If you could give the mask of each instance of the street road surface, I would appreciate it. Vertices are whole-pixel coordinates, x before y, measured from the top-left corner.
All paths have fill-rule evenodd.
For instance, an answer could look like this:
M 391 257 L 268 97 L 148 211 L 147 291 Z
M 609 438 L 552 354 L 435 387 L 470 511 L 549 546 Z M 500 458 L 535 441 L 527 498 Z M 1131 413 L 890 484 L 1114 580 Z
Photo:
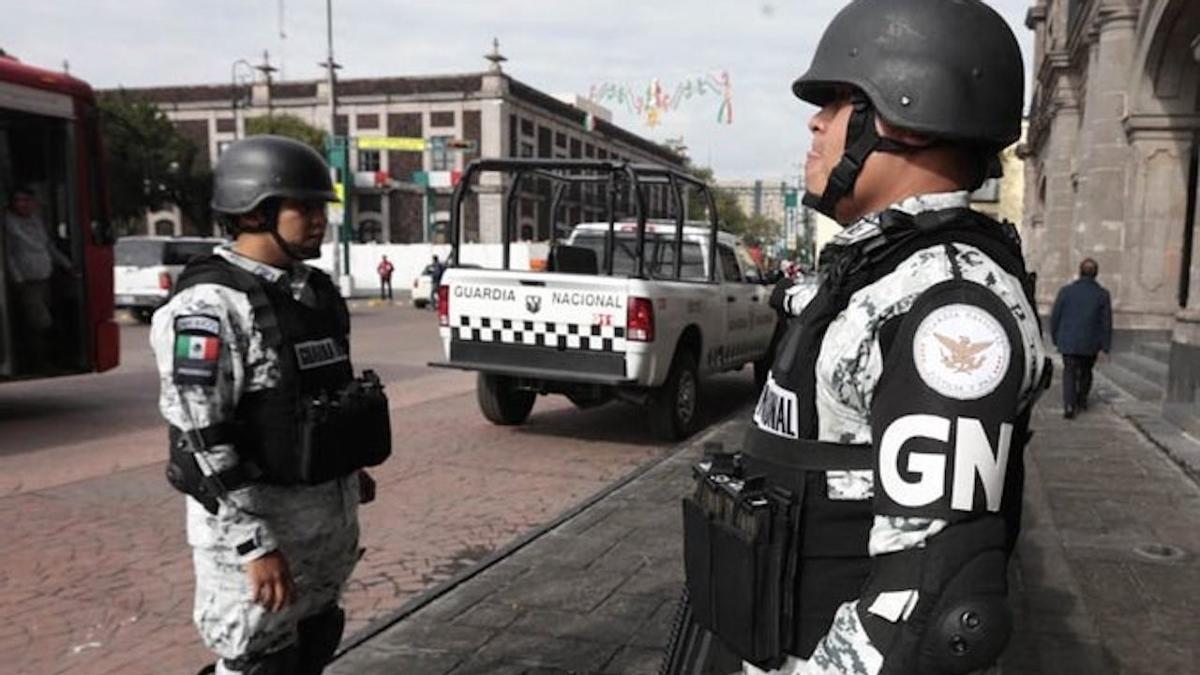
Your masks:
M 183 499 L 163 478 L 166 433 L 157 412 L 157 383 L 145 326 L 128 323 L 122 327 L 122 366 L 106 374 L 0 385 L 0 570 L 0 648 L 6 673 L 191 673 L 211 659 L 198 640 L 190 618 L 193 588 L 189 550 L 184 539 Z M 376 369 L 388 385 L 393 429 L 394 457 L 373 472 L 379 484 L 379 499 L 362 510 L 364 555 L 349 585 L 347 636 L 419 593 L 573 506 L 639 466 L 663 456 L 670 448 L 651 440 L 638 409 L 619 402 L 580 412 L 561 397 L 540 398 L 527 425 L 516 428 L 493 427 L 477 413 L 473 374 L 427 368 L 426 363 L 441 357 L 434 313 L 400 306 L 361 307 L 353 309 L 353 348 L 356 367 Z M 755 396 L 749 369 L 711 380 L 704 397 L 714 420 Z

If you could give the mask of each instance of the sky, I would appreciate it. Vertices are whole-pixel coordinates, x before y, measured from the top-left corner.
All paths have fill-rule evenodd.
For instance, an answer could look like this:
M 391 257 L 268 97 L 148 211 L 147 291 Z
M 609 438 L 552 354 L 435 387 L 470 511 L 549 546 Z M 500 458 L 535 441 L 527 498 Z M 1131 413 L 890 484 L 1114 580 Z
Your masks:
M 789 84 L 806 69 L 823 28 L 847 0 L 393 0 L 332 0 L 334 50 L 342 78 L 481 72 L 489 65 L 482 58 L 497 37 L 508 75 L 551 94 L 582 94 L 606 83 L 641 92 L 656 78 L 669 95 L 682 82 L 725 71 L 732 85 L 732 124 L 717 121 L 722 99 L 718 94 L 695 96 L 662 115 L 656 127 L 615 101 L 606 102 L 618 125 L 655 140 L 682 137 L 694 162 L 714 167 L 718 179 L 796 180 L 809 142 L 805 122 L 815 109 L 793 97 Z M 60 70 L 65 59 L 71 73 L 98 88 L 227 83 L 236 59 L 260 62 L 265 49 L 286 80 L 314 80 L 324 75 L 318 64 L 326 55 L 326 2 L 315 0 L 0 0 L 0 47 L 26 63 Z M 1032 0 L 995 0 L 989 3 L 1010 23 L 1022 47 L 1029 72 L 1033 37 L 1022 22 Z

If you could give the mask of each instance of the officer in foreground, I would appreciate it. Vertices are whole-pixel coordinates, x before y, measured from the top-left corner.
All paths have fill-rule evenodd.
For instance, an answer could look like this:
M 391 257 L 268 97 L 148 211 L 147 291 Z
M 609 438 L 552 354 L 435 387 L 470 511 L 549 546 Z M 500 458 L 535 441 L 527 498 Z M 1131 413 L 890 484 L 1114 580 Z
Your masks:
M 776 289 L 774 304 L 793 316 L 759 400 L 747 440 L 736 456 L 714 452 L 695 468 L 697 490 L 684 501 L 686 587 L 694 624 L 714 632 L 743 660 L 745 673 L 966 674 L 996 662 L 1013 628 L 1006 602 L 1006 566 L 1019 526 L 1024 451 L 1031 408 L 1050 375 L 1016 230 L 968 209 L 968 194 L 998 168 L 997 153 L 1020 137 L 1024 70 L 1017 42 L 1003 19 L 979 0 L 854 0 L 833 19 L 818 45 L 811 67 L 792 84 L 797 97 L 820 108 L 808 123 L 814 139 L 806 161 L 807 204 L 845 225 L 821 254 L 821 286 Z M 682 630 L 666 670 L 695 669 L 704 642 Z
M 361 468 L 382 462 L 391 451 L 387 403 L 377 377 L 370 371 L 355 379 L 349 356 L 349 313 L 328 275 L 301 262 L 318 257 L 326 226 L 326 202 L 336 200 L 325 161 L 307 145 L 281 137 L 255 136 L 229 146 L 215 166 L 213 208 L 235 241 L 189 264 L 178 280 L 174 297 L 154 315 L 151 336 L 161 380 L 160 410 L 170 426 L 169 481 L 186 494 L 188 542 L 193 548 L 196 589 L 193 617 L 205 644 L 221 658 L 201 672 L 264 674 L 320 673 L 339 644 L 345 620 L 338 598 L 359 557 L 357 504 L 370 499 L 374 484 Z

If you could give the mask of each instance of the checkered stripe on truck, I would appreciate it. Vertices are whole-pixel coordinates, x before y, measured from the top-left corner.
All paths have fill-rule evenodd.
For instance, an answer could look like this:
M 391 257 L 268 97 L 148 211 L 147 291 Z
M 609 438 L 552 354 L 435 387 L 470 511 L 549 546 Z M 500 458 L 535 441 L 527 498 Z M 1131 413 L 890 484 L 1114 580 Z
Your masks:
M 625 327 L 615 326 L 586 325 L 560 322 L 534 321 L 459 315 L 451 329 L 452 339 L 524 345 L 609 352 L 626 351 Z

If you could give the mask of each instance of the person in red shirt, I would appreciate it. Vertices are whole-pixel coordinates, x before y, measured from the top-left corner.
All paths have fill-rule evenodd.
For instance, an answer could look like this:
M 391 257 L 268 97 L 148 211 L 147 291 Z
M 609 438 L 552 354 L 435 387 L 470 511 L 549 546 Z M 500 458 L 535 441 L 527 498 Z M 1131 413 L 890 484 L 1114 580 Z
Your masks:
M 377 268 L 377 272 L 380 278 L 380 299 L 391 300 L 393 296 L 391 278 L 394 271 L 394 266 L 388 259 L 384 254 Z

